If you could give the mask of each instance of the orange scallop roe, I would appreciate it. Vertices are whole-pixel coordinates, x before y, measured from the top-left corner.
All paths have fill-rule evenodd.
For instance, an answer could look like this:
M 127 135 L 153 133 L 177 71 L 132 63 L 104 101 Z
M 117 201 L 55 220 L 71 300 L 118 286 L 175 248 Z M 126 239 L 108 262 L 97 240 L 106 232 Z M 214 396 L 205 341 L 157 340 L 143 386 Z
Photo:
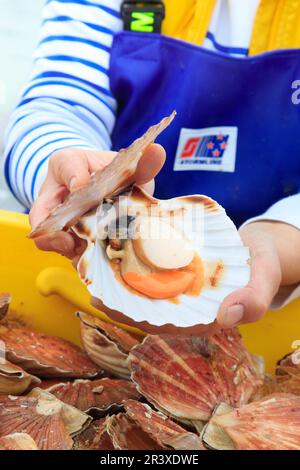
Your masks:
M 140 293 L 152 299 L 167 299 L 175 297 L 184 293 L 192 284 L 195 278 L 195 273 L 181 270 L 175 270 L 173 271 L 164 271 L 154 272 L 147 275 L 138 274 L 133 272 L 126 273 L 123 278 L 128 285 Z

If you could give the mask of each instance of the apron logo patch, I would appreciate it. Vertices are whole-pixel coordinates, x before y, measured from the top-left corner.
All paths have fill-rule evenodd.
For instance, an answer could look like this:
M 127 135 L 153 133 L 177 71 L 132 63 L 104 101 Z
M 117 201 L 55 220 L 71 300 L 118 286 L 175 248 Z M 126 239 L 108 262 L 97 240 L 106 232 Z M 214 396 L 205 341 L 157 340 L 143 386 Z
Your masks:
M 178 147 L 175 159 L 174 171 L 213 171 L 234 172 L 235 168 L 238 127 L 219 127 L 217 128 L 209 128 L 197 130 L 187 129 L 182 129 L 180 135 Z

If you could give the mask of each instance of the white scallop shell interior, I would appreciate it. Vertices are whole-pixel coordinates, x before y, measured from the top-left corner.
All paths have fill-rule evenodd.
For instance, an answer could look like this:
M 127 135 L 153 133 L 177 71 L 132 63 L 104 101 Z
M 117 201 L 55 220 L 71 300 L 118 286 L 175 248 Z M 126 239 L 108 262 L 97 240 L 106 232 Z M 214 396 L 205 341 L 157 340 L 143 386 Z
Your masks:
M 104 249 L 97 239 L 97 215 L 84 216 L 81 220 L 81 229 L 78 235 L 87 240 L 88 245 L 78 264 L 78 271 L 81 275 L 82 281 L 86 284 L 91 295 L 101 300 L 106 307 L 120 312 L 137 322 L 148 321 L 151 325 L 160 326 L 167 324 L 172 324 L 178 327 L 190 327 L 196 325 L 212 323 L 216 318 L 219 307 L 225 297 L 234 291 L 247 285 L 250 279 L 249 250 L 243 244 L 235 226 L 221 206 L 205 196 L 192 196 L 184 198 L 178 198 L 166 201 L 159 201 L 159 207 L 169 209 L 182 206 L 183 199 L 200 200 L 211 202 L 211 204 L 202 203 L 202 215 L 200 224 L 202 228 L 199 232 L 190 230 L 190 223 L 195 223 L 195 211 L 187 209 L 185 217 L 188 223 L 184 223 L 185 235 L 188 239 L 192 239 L 196 250 L 204 262 L 205 266 L 222 261 L 224 268 L 222 276 L 217 286 L 213 288 L 208 285 L 203 288 L 199 296 L 180 295 L 178 304 L 165 300 L 153 300 L 133 293 L 117 280 L 111 267 Z M 193 204 L 188 204 L 188 208 L 192 209 Z

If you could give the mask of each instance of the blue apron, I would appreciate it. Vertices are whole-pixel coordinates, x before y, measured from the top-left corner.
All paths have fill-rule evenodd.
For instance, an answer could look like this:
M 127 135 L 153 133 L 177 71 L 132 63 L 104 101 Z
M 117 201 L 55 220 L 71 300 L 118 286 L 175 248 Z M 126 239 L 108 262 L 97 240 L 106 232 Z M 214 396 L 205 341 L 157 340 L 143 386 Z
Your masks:
M 114 149 L 124 148 L 149 127 L 176 108 L 178 115 L 172 125 L 159 137 L 158 142 L 164 146 L 167 152 L 167 162 L 156 180 L 156 196 L 162 199 L 196 193 L 206 194 L 221 203 L 238 226 L 248 218 L 261 214 L 277 201 L 299 191 L 300 175 L 300 106 L 292 103 L 292 82 L 300 78 L 300 50 L 289 50 L 270 52 L 262 55 L 244 58 L 237 58 L 209 51 L 197 46 L 161 35 L 126 32 L 115 35 L 112 51 L 110 70 L 111 89 L 118 102 L 118 116 L 112 139 Z M 174 171 L 174 162 L 182 129 L 203 129 L 220 126 L 238 127 L 235 172 L 197 170 L 187 171 Z M 217 136 L 211 137 L 201 139 L 215 148 Z M 220 142 L 226 147 L 226 140 L 222 134 Z M 204 150 L 206 157 L 211 157 L 209 150 Z M 193 151 L 193 139 L 190 146 Z

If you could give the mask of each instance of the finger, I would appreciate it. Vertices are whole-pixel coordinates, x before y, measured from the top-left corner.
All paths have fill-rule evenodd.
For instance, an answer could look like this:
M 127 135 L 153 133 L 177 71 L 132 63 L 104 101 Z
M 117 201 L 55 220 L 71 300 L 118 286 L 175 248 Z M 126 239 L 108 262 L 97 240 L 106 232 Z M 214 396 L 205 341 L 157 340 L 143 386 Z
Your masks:
M 41 237 L 35 240 L 36 245 L 38 249 L 45 251 L 53 251 L 72 259 L 76 256 L 76 248 L 75 241 L 73 237 L 70 233 L 64 232 L 58 232 L 50 236 Z
M 72 263 L 75 269 L 77 269 L 77 267 L 78 263 L 87 247 L 87 241 L 82 239 L 81 239 L 75 235 L 74 239 L 75 241 L 75 256 L 72 257 Z
M 33 205 L 30 212 L 29 217 L 30 222 L 32 229 L 35 229 L 41 222 L 47 218 L 53 209 L 63 201 L 68 193 L 68 191 L 65 187 L 61 187 L 53 185 L 40 192 L 39 196 Z
M 151 144 L 145 151 L 139 162 L 136 172 L 135 176 L 137 184 L 141 185 L 147 183 L 153 179 L 159 173 L 163 166 L 165 162 L 166 158 L 166 153 L 164 149 L 161 145 L 157 144 Z
M 151 181 L 145 184 L 141 185 L 141 186 L 148 194 L 152 196 L 154 194 L 155 188 L 155 181 L 153 178 Z
M 68 191 L 65 187 L 61 187 L 54 190 L 54 185 L 51 191 L 51 186 L 43 190 L 31 209 L 29 216 L 30 222 L 33 229 L 37 227 L 39 223 L 45 219 L 57 205 L 61 203 L 67 195 Z M 73 251 L 75 248 L 75 242 L 70 234 L 63 232 L 59 232 L 48 236 L 39 238 L 35 241 L 36 245 L 40 250 L 47 251 L 54 251 L 69 257 L 73 258 Z
M 227 297 L 222 304 L 218 313 L 217 321 L 223 327 L 232 327 L 238 324 L 254 322 L 262 318 L 268 309 L 280 286 L 281 274 L 280 265 L 277 253 L 272 243 L 269 239 L 262 236 L 260 240 L 256 238 L 252 240 L 253 244 L 251 251 L 251 279 L 247 287 L 234 292 Z
M 60 152 L 53 155 L 49 163 L 51 166 L 50 170 L 52 171 L 54 179 L 58 184 L 65 186 L 71 191 L 76 190 L 88 184 L 90 181 L 91 173 L 90 175 L 89 164 L 88 159 L 81 153 L 77 155 L 76 153 L 69 155 L 64 152 Z
M 90 151 L 86 153 L 90 173 L 94 173 L 94 172 L 103 170 L 103 169 L 113 161 L 117 154 L 117 152 L 107 151 L 100 152 L 98 151 L 92 152 L 94 151 Z

